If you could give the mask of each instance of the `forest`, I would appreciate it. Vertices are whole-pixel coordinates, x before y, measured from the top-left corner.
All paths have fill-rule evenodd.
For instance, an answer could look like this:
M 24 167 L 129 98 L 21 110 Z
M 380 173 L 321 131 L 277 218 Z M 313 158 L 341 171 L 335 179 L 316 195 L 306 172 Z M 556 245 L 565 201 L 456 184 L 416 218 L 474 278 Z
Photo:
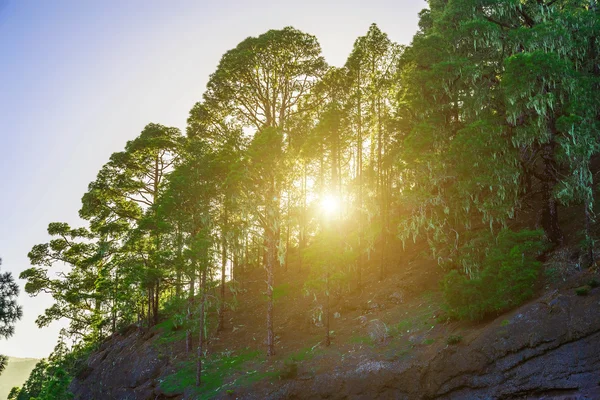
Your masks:
M 14 388 L 8 399 L 71 399 L 69 385 L 87 356 L 112 335 L 133 326 L 147 331 L 169 319 L 184 333 L 185 352 L 195 366 L 193 385 L 201 388 L 212 343 L 225 329 L 251 274 L 261 274 L 261 290 L 255 293 L 266 305 L 262 321 L 264 336 L 253 347 L 268 358 L 286 350 L 277 347 L 275 316 L 287 313 L 278 301 L 278 277 L 303 270 L 303 295 L 313 299 L 314 307 L 305 311 L 321 322 L 321 346 L 333 346 L 333 299 L 354 297 L 371 277 L 382 283 L 397 269 L 403 268 L 408 250 L 418 245 L 443 274 L 439 284 L 447 319 L 477 321 L 510 310 L 534 296 L 545 255 L 567 243 L 577 245 L 584 268 L 596 263 L 595 184 L 593 164 L 600 149 L 600 11 L 595 0 L 431 0 L 419 16 L 419 29 L 409 45 L 394 43 L 375 23 L 356 41 L 343 67 L 328 66 L 316 37 L 288 26 L 245 39 L 223 55 L 198 102 L 190 108 L 186 131 L 152 122 L 108 159 L 81 198 L 81 227 L 55 221 L 48 224 L 49 242 L 34 245 L 28 255 L 32 266 L 21 274 L 27 294 L 51 293 L 54 302 L 35 321 L 40 328 L 64 318 L 69 322 L 52 356 L 38 364 L 23 388 Z M 580 223 L 576 234 L 567 234 L 559 216 L 568 207 Z

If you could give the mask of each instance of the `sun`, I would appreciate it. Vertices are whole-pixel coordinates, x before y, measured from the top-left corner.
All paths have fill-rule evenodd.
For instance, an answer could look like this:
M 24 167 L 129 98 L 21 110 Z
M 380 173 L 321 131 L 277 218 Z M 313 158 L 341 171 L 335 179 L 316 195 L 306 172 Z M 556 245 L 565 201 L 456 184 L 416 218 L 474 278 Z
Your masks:
M 328 216 L 333 216 L 339 209 L 340 203 L 339 205 L 339 200 L 335 196 L 328 194 L 321 199 L 320 203 L 320 207 L 323 213 Z

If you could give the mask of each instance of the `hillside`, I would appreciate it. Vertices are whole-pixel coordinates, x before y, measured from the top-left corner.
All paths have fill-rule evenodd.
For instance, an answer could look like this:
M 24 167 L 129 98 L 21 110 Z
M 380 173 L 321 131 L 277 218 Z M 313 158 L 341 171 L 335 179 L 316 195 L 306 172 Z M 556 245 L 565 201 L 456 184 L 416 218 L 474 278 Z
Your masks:
M 133 327 L 108 339 L 87 361 L 87 365 L 70 385 L 77 399 L 102 398 L 122 399 L 211 398 L 404 398 L 409 399 L 454 398 L 458 399 L 487 398 L 576 398 L 560 396 L 582 396 L 589 399 L 600 395 L 596 373 L 600 368 L 600 319 L 593 317 L 600 312 L 600 289 L 594 287 L 584 296 L 577 295 L 576 289 L 599 279 L 597 272 L 577 270 L 567 247 L 553 254 L 544 266 L 544 279 L 534 300 L 505 314 L 477 323 L 448 321 L 440 307 L 439 267 L 431 261 L 421 260 L 416 249 L 403 261 L 397 260 L 395 272 L 383 282 L 378 282 L 373 275 L 362 290 L 334 300 L 331 311 L 337 317 L 332 321 L 333 339 L 330 348 L 323 345 L 323 328 L 309 317 L 313 298 L 304 296 L 301 289 L 302 273 L 279 274 L 275 283 L 283 294 L 277 299 L 275 318 L 277 353 L 271 360 L 265 357 L 263 314 L 266 303 L 260 293 L 262 273 L 254 270 L 244 281 L 248 283 L 237 297 L 237 310 L 228 312 L 226 331 L 210 337 L 203 388 L 197 392 L 194 387 L 194 362 L 185 353 L 184 332 L 173 328 L 171 319 L 148 331 Z
M 99 168 L 81 196 L 77 221 L 49 221 L 46 236 L 30 248 L 28 267 L 19 273 L 26 294 L 52 296 L 35 322 L 40 328 L 58 320 L 66 322 L 54 351 L 16 395 L 16 400 L 124 399 L 293 398 L 457 398 L 585 398 L 598 396 L 599 262 L 600 90 L 600 11 L 595 2 L 526 0 L 429 0 L 411 42 L 397 43 L 374 22 L 355 41 L 340 67 L 329 65 L 316 35 L 288 25 L 246 37 L 223 54 L 188 113 L 185 127 L 138 121 L 139 134 L 128 136 Z M 7 275 L 10 295 L 16 296 L 17 287 Z M 13 300 L 13 323 L 21 312 Z
M 22 358 L 10 357 L 5 371 L 0 376 L 0 399 L 6 399 L 11 389 L 16 386 L 19 387 L 26 381 L 36 364 L 40 360 L 31 358 Z

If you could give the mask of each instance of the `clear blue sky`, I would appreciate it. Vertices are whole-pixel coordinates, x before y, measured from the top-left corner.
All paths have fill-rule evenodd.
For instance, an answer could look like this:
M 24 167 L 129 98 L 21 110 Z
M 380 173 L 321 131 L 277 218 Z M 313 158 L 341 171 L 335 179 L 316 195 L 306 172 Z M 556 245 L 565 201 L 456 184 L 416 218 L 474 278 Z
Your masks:
M 184 129 L 188 111 L 201 97 L 210 74 L 214 71 L 222 54 L 247 37 L 290 25 L 317 36 L 329 64 L 342 66 L 357 37 L 366 33 L 373 21 L 396 42 L 408 44 L 417 28 L 417 13 L 427 5 L 423 0 L 334 0 L 306 1 L 262 0 L 244 1 L 222 0 L 115 0 L 111 1 L 63 0 L 0 0 L 0 256 L 3 260 L 2 271 L 11 271 L 16 276 L 29 266 L 27 254 L 33 245 L 48 241 L 46 229 L 49 222 L 62 221 L 77 225 L 81 196 L 111 153 L 121 150 L 127 141 L 137 136 L 147 123 L 156 122 Z M 18 324 L 14 338 L 0 341 L 0 354 L 22 357 L 46 357 L 55 346 L 61 323 L 40 330 L 34 325 L 35 318 L 52 302 L 50 297 L 31 298 L 22 291 L 20 299 L 25 315 Z

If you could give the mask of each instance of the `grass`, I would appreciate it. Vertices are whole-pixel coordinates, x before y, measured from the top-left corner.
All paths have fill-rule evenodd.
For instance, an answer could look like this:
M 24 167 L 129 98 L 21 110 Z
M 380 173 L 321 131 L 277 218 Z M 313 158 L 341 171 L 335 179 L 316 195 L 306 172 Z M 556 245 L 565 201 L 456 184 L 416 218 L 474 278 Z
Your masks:
M 248 350 L 236 354 L 233 352 L 226 352 L 213 355 L 204 359 L 203 364 L 202 385 L 195 389 L 196 364 L 193 360 L 180 363 L 176 372 L 166 377 L 160 384 L 161 388 L 168 394 L 178 394 L 183 393 L 186 388 L 195 388 L 194 393 L 200 399 L 209 399 L 219 394 L 229 386 L 225 381 L 226 378 L 230 377 L 236 372 L 241 372 L 245 369 L 250 369 L 251 364 L 257 362 L 264 362 L 264 357 L 260 351 L 252 351 Z M 252 371 L 250 370 L 236 380 L 236 386 L 240 386 L 241 383 L 248 384 L 264 378 L 270 374 L 259 374 L 256 370 Z
M 158 324 L 156 328 L 163 330 L 159 337 L 156 341 L 154 345 L 159 347 L 170 344 L 178 342 L 185 340 L 186 334 L 186 330 L 185 326 L 178 324 L 172 317 Z M 198 324 L 192 324 L 192 334 L 195 338 L 198 333 Z
M 368 336 L 358 336 L 354 335 L 349 338 L 350 343 L 371 346 L 371 347 L 375 346 L 375 342 Z
M 408 333 L 407 331 L 411 329 L 413 324 L 411 320 L 407 319 L 406 320 L 402 320 L 396 324 L 393 325 L 390 330 L 392 336 L 396 337 L 397 336 L 403 336 L 404 333 Z
M 193 394 L 199 399 L 208 399 L 224 393 L 230 396 L 235 394 L 234 389 L 252 384 L 264 379 L 288 379 L 297 376 L 299 363 L 310 360 L 322 350 L 314 347 L 307 347 L 286 357 L 283 361 L 283 365 L 279 369 L 274 365 L 263 371 L 260 367 L 265 361 L 265 357 L 262 351 L 246 349 L 242 352 L 225 352 L 213 355 L 203 360 L 202 387 L 195 388 L 196 363 L 192 361 L 183 362 L 178 365 L 177 371 L 164 379 L 161 383 L 161 388 L 168 394 L 174 394 L 183 393 L 186 388 L 193 388 Z M 227 378 L 238 377 L 228 382 Z
M 317 353 L 321 351 L 321 350 L 315 347 L 305 347 L 297 352 L 290 355 L 284 361 L 291 362 L 301 362 L 311 360 Z

